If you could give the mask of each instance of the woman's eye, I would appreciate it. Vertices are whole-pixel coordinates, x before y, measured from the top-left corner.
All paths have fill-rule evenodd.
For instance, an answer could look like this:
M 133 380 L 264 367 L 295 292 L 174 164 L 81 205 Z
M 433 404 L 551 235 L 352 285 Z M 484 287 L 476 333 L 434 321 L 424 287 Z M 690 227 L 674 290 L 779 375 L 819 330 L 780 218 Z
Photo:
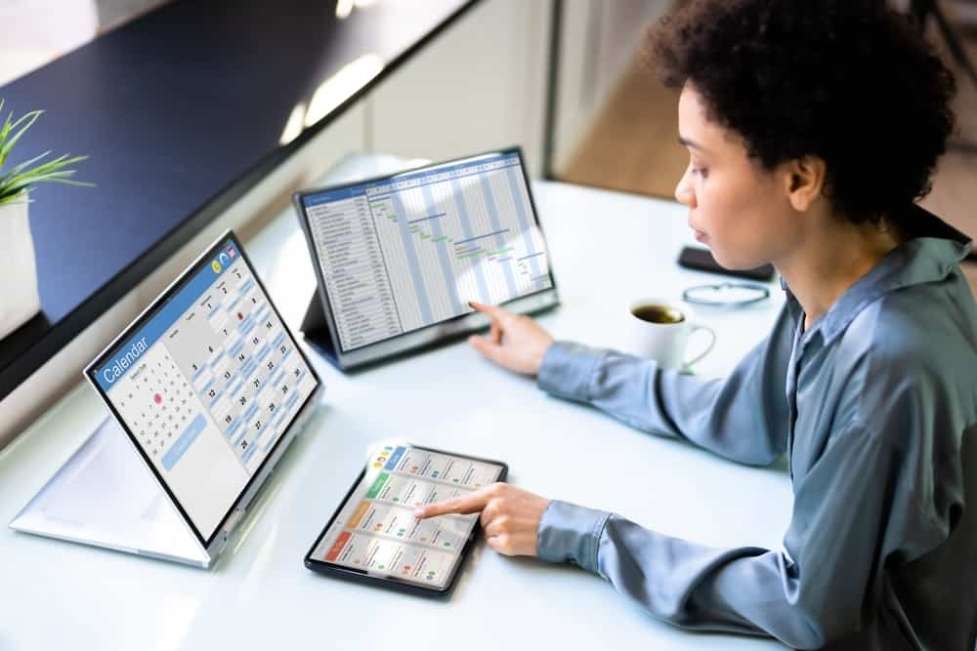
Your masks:
M 706 178 L 708 171 L 705 167 L 698 167 L 693 164 L 691 167 L 691 171 L 693 175 L 697 175 L 702 178 Z

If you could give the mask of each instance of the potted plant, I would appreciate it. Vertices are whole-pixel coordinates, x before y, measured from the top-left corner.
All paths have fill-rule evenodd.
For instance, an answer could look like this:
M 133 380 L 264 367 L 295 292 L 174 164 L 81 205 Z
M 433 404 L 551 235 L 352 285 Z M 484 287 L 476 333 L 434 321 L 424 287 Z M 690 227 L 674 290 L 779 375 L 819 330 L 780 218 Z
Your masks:
M 36 183 L 53 182 L 77 185 L 92 185 L 72 180 L 75 171 L 70 167 L 87 157 L 63 155 L 49 160 L 49 151 L 15 165 L 5 172 L 4 167 L 15 145 L 44 111 L 33 110 L 15 119 L 10 112 L 0 126 L 0 340 L 32 317 L 40 310 L 34 249 L 28 218 L 28 206 L 31 201 L 30 193 Z M 0 98 L 0 117 L 4 101 Z

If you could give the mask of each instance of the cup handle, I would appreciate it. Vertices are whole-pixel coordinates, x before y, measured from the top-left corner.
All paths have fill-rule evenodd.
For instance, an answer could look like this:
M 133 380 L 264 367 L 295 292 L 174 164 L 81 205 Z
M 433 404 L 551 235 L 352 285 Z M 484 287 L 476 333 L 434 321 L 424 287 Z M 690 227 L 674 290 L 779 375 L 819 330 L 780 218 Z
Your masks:
M 684 372 L 691 372 L 691 367 L 709 354 L 713 348 L 716 342 L 716 334 L 714 330 L 707 326 L 699 324 L 691 324 L 690 338 L 696 331 L 702 331 L 707 332 L 710 336 L 710 341 L 707 347 L 700 353 L 689 360 L 684 362 L 682 368 Z

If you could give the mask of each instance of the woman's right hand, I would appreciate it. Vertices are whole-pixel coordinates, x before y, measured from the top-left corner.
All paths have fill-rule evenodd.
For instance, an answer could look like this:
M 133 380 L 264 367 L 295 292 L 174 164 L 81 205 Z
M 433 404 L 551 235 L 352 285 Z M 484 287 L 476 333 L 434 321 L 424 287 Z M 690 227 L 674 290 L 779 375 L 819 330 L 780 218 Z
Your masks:
M 468 342 L 481 354 L 505 368 L 518 373 L 535 376 L 538 372 L 545 354 L 555 339 L 533 319 L 527 316 L 517 315 L 499 307 L 470 302 L 472 308 L 487 315 L 491 321 L 490 332 L 485 336 L 472 335 Z

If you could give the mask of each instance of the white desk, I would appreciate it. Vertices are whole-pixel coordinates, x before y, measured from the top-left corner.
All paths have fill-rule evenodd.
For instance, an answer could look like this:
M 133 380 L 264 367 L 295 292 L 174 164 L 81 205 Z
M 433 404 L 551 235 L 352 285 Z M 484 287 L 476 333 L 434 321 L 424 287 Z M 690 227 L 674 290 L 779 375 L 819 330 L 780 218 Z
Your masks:
M 544 495 L 619 512 L 647 526 L 717 546 L 757 545 L 779 547 L 792 501 L 783 469 L 753 469 L 728 463 L 685 444 L 636 432 L 592 409 L 549 398 L 527 380 L 490 365 L 462 342 L 347 377 L 312 354 L 327 387 L 318 415 L 286 455 L 239 540 L 211 572 L 12 532 L 5 525 L 105 415 L 97 395 L 82 383 L 0 456 L 0 649 L 191 649 L 390 648 L 414 649 L 581 648 L 713 649 L 782 648 L 772 641 L 746 637 L 692 634 L 659 622 L 617 595 L 608 584 L 575 568 L 499 556 L 480 543 L 449 599 L 437 602 L 322 577 L 303 568 L 303 556 L 357 474 L 370 441 L 395 435 L 435 447 L 509 461 L 512 482 Z M 612 346 L 624 340 L 628 302 L 643 295 L 678 296 L 682 288 L 712 277 L 680 270 L 673 261 L 688 236 L 684 209 L 673 203 L 541 181 L 534 188 L 564 306 L 540 319 L 558 337 Z M 287 210 L 245 245 L 284 316 L 295 332 L 314 284 L 307 248 L 291 210 Z M 721 374 L 766 333 L 783 299 L 775 287 L 770 302 L 736 311 L 698 309 L 698 317 L 720 331 L 715 351 L 698 366 L 701 373 Z

